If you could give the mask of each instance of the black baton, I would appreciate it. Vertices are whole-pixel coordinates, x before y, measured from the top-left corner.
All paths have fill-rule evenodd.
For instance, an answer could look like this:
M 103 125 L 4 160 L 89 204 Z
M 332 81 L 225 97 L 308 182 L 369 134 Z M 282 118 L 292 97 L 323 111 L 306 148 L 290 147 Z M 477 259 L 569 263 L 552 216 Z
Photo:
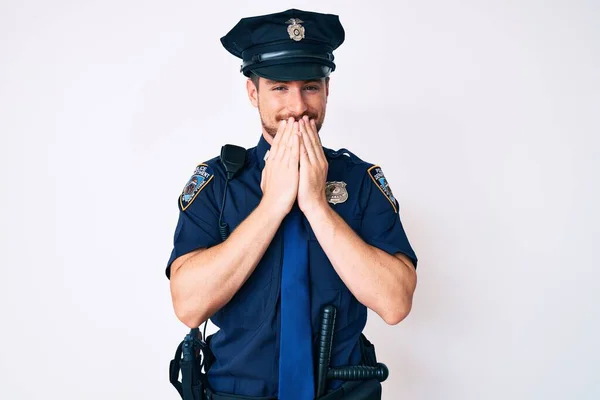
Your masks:
M 325 392 L 326 388 L 327 378 L 330 361 L 333 336 L 335 324 L 336 310 L 334 306 L 328 305 L 322 309 L 321 328 L 319 333 L 318 364 L 317 398 L 321 397 Z
M 329 368 L 331 355 L 333 337 L 335 325 L 336 311 L 335 307 L 331 305 L 327 305 L 322 309 L 321 328 L 319 334 L 317 385 L 316 399 L 318 399 L 325 394 L 327 380 L 344 380 L 346 381 L 376 379 L 380 382 L 385 381 L 389 375 L 389 371 L 386 365 L 378 362 L 377 366 L 367 366 L 361 365 L 336 368 Z

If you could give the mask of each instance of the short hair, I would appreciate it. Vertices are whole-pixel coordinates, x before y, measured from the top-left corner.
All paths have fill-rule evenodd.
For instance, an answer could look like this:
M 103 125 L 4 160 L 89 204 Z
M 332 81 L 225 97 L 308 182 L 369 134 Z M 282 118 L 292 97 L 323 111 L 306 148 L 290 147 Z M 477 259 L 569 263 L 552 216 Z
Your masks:
M 249 78 L 253 83 L 256 88 L 257 92 L 259 88 L 259 81 L 260 77 L 258 75 L 251 71 L 250 74 Z

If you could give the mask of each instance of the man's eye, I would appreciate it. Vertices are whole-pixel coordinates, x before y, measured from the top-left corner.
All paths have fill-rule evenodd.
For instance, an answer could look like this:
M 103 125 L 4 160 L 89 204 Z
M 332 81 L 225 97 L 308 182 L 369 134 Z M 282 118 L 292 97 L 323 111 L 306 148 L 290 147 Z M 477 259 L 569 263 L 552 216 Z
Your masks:
M 314 91 L 318 91 L 319 89 L 319 87 L 317 86 L 309 86 L 305 87 L 305 90 Z
M 273 90 L 277 91 L 281 91 L 286 89 L 286 87 L 282 86 L 276 86 L 278 87 L 274 87 Z

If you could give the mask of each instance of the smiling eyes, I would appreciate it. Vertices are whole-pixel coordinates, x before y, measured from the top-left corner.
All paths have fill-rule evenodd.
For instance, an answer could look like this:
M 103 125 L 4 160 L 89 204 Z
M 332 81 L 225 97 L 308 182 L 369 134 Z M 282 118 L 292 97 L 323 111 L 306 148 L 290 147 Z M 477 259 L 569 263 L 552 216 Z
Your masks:
M 320 86 L 310 85 L 308 86 L 306 86 L 302 89 L 311 92 L 316 92 L 320 90 Z M 271 90 L 276 91 L 285 91 L 288 89 L 287 86 L 276 86 L 271 89 Z

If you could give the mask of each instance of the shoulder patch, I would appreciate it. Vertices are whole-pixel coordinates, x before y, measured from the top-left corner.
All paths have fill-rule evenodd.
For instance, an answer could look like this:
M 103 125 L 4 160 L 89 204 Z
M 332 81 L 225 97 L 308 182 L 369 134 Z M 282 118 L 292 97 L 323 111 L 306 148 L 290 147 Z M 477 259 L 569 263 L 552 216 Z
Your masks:
M 375 184 L 387 198 L 391 204 L 396 214 L 398 211 L 398 203 L 394 196 L 387 180 L 384 175 L 383 170 L 378 166 L 376 165 L 371 167 L 368 171 L 369 175 Z
M 180 204 L 182 211 L 185 211 L 192 203 L 196 197 L 202 190 L 213 178 L 214 174 L 211 168 L 206 164 L 199 164 L 196 168 L 193 174 L 186 184 L 180 197 Z

